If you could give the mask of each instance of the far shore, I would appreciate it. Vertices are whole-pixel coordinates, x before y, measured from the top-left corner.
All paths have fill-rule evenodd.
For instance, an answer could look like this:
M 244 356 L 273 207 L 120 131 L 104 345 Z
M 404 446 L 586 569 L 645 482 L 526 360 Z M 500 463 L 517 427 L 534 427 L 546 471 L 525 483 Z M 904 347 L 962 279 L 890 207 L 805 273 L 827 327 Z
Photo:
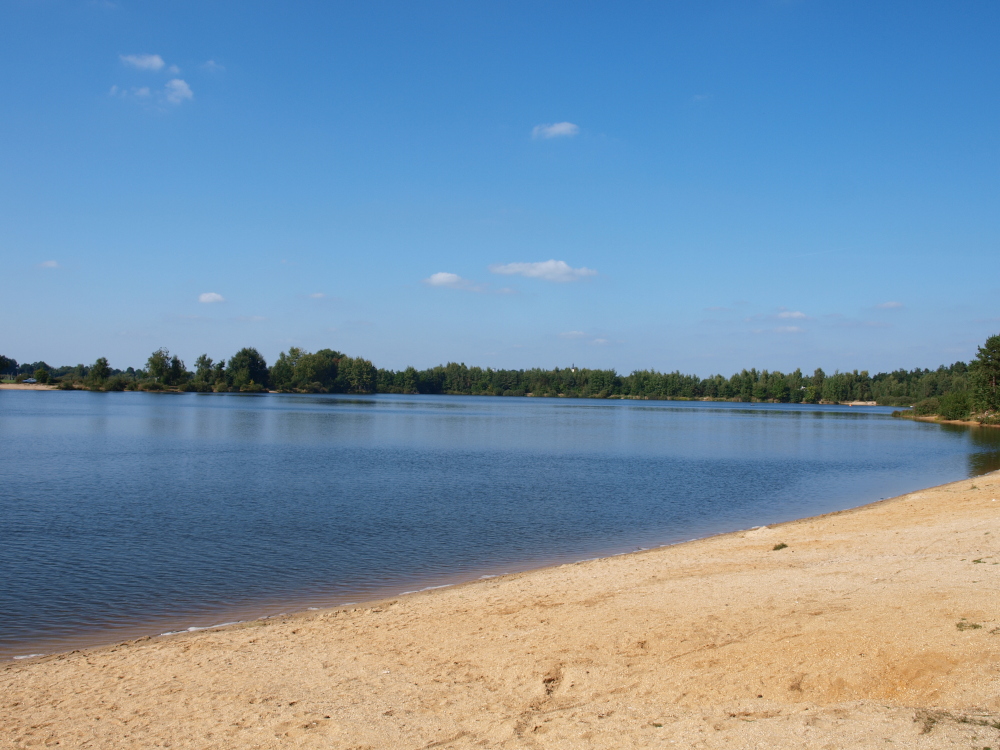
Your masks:
M 816 405 L 865 406 L 878 406 L 876 401 L 847 401 L 837 402 L 822 400 L 815 404 L 803 402 L 755 401 L 744 402 L 738 399 L 705 397 L 694 398 L 682 397 L 658 398 L 654 399 L 647 396 L 636 396 L 610 395 L 602 400 L 692 401 L 728 403 L 764 403 L 793 405 Z M 49 384 L 0 383 L 0 389 L 13 390 L 60 390 L 57 385 Z M 186 392 L 174 387 L 170 387 L 160 390 L 128 389 L 122 392 L 181 393 Z M 248 391 L 250 395 L 268 393 L 273 394 L 286 393 L 276 390 Z M 77 383 L 71 390 L 89 391 L 89 387 Z M 556 396 L 542 397 L 545 398 L 566 398 L 565 394 L 560 393 Z M 538 397 L 532 393 L 525 393 L 522 397 Z M 504 398 L 518 398 L 506 395 Z M 362 395 L 380 395 L 374 393 Z M 435 394 L 439 395 L 456 395 L 454 394 Z M 419 394 L 402 394 L 406 395 L 421 395 Z M 978 424 L 973 421 L 968 424 Z M 893 407 L 897 408 L 910 408 L 908 407 Z M 584 398 L 597 398 L 592 396 Z
M 997 605 L 1000 585 L 1000 471 L 850 510 L 651 550 L 531 571 L 349 607 L 306 612 L 169 637 L 141 638 L 110 646 L 11 662 L 0 667 L 0 748 L 51 745 L 99 748 L 197 747 L 202 748 L 640 748 L 655 747 L 750 748 L 980 748 L 1000 746 L 1000 609 Z

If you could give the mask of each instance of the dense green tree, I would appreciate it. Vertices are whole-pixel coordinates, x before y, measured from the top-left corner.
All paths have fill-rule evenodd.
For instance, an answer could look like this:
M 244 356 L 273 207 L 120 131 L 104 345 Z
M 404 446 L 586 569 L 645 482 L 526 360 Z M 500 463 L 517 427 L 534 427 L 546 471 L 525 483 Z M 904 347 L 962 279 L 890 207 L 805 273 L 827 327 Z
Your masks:
M 187 381 L 189 374 L 187 371 L 184 363 L 177 355 L 173 355 L 170 359 L 166 381 L 170 385 L 180 385 Z
M 231 386 L 243 390 L 251 387 L 251 383 L 262 388 L 267 388 L 270 384 L 269 371 L 266 362 L 260 353 L 254 348 L 247 347 L 242 349 L 230 358 L 227 369 L 228 381 Z
M 195 361 L 195 365 L 194 380 L 199 383 L 210 383 L 214 382 L 213 371 L 213 359 L 206 354 L 200 354 Z
M 212 380 L 215 390 L 219 391 L 224 390 L 228 387 L 226 364 L 226 360 L 220 360 L 214 364 L 212 370 Z
M 153 378 L 156 382 L 163 382 L 167 377 L 170 369 L 171 359 L 169 351 L 165 348 L 160 348 L 152 353 L 147 360 L 146 367 L 149 377 Z
M 338 391 L 346 393 L 362 394 L 375 392 L 376 383 L 376 369 L 370 361 L 365 359 L 344 357 L 339 363 L 339 371 L 336 383 Z
M 339 352 L 329 349 L 322 349 L 312 354 L 301 354 L 296 363 L 294 381 L 298 387 L 320 389 L 325 391 L 334 390 L 338 375 L 340 361 L 344 355 Z
M 92 385 L 97 386 L 101 386 L 111 376 L 111 369 L 106 358 L 100 356 L 89 369 L 89 379 Z
M 37 382 L 41 384 L 48 384 L 50 379 L 49 370 L 42 368 L 37 368 L 34 373 L 34 377 Z
M 272 386 L 277 390 L 282 391 L 295 390 L 295 367 L 305 352 L 297 347 L 291 347 L 287 353 L 281 352 L 276 362 L 271 368 L 270 374 Z
M 971 406 L 974 411 L 982 414 L 995 416 L 1000 414 L 1000 335 L 995 335 L 988 338 L 983 346 L 978 347 L 977 358 L 970 364 Z

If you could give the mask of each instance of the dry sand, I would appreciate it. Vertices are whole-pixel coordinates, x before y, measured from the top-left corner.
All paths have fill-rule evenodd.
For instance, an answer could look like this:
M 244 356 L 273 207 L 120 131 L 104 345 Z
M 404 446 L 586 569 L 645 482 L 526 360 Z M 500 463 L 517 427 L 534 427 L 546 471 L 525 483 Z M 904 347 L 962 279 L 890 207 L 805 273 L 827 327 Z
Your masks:
M 639 553 L 529 572 L 379 602 L 364 607 L 310 612 L 209 631 L 149 639 L 3 665 L 0 671 L 0 747 L 143 748 L 659 748 L 999 748 L 1000 740 L 1000 616 L 996 591 L 1000 573 L 1000 472 L 841 513 Z
M 30 390 L 35 391 L 56 390 L 57 386 L 53 385 L 43 384 L 13 383 L 0 383 L 0 390 Z

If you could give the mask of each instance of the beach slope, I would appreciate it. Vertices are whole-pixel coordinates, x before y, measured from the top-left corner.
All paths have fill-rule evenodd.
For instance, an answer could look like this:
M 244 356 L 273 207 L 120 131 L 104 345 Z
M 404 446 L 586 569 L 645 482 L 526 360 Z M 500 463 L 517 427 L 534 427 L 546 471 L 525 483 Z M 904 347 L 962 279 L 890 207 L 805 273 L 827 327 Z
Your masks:
M 315 612 L 5 664 L 0 669 L 0 747 L 175 748 L 638 748 L 661 747 L 733 748 L 1000 748 L 1000 523 L 1000 474 L 994 473 L 836 514 L 654 550 L 502 577 L 350 608 Z

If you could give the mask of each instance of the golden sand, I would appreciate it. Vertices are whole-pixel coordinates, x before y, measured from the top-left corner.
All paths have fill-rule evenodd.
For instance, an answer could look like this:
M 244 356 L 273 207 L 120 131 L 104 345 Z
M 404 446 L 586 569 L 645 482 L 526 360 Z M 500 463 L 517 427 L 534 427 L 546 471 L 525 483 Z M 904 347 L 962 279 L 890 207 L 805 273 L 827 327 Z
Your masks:
M 638 553 L 534 571 L 347 608 L 327 610 L 5 664 L 0 671 L 0 747 L 141 748 L 726 748 L 1000 748 L 1000 539 L 1000 472 L 850 511 Z

